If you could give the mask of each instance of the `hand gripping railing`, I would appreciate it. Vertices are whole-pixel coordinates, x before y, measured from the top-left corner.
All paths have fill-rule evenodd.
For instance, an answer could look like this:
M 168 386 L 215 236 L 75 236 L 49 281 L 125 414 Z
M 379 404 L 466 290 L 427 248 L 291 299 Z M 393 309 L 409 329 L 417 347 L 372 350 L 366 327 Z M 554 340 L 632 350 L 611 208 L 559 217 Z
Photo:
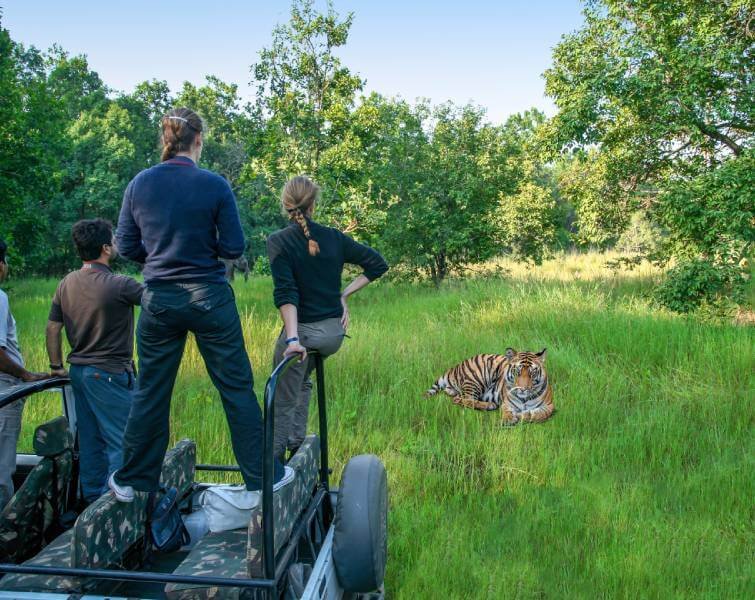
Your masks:
M 294 361 L 300 360 L 300 355 L 294 354 L 283 359 L 272 372 L 265 386 L 264 399 L 264 453 L 263 476 L 263 561 L 265 577 L 269 579 L 275 579 L 274 519 L 273 506 L 274 462 L 274 428 L 275 398 L 278 381 Z M 318 352 L 312 351 L 307 354 L 315 360 L 319 421 L 320 451 L 320 483 L 324 490 L 329 491 L 328 443 L 327 420 L 325 400 L 323 358 Z

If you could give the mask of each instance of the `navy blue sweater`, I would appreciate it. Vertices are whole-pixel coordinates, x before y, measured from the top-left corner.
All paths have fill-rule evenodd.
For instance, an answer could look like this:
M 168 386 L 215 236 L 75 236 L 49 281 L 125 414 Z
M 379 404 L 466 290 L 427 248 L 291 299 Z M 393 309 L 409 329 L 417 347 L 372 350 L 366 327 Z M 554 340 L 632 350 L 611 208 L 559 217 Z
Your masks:
M 117 229 L 116 240 L 118 251 L 125 257 L 145 265 L 143 273 L 146 283 L 158 281 L 187 282 L 223 282 L 225 270 L 219 258 L 237 259 L 244 251 L 244 239 L 234 195 L 226 180 L 213 172 L 198 168 L 188 157 L 175 157 L 141 172 L 130 182 L 125 191 Z
M 371 281 L 381 277 L 389 268 L 382 256 L 371 248 L 359 243 L 336 229 L 320 225 L 307 218 L 312 237 L 319 244 L 320 253 L 314 257 L 308 254 L 307 241 L 299 226 L 294 223 L 268 237 L 267 250 L 274 282 L 274 301 L 276 308 L 286 304 L 294 304 L 298 310 L 298 322 L 310 323 L 329 318 L 341 317 L 343 311 L 340 299 L 341 291 L 341 279 L 344 263 L 354 264 L 362 267 L 364 275 Z

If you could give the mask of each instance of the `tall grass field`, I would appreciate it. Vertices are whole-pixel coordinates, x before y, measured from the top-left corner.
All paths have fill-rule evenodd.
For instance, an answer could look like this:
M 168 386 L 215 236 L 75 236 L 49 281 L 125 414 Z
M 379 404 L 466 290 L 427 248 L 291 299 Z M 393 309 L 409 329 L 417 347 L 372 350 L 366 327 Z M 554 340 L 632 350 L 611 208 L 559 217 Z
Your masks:
M 369 287 L 351 300 L 352 326 L 341 352 L 326 361 L 326 383 L 335 481 L 349 456 L 373 452 L 385 462 L 390 486 L 389 557 L 386 588 L 389 598 L 752 598 L 755 594 L 753 528 L 754 471 L 753 414 L 754 328 L 708 323 L 655 309 L 645 298 L 656 273 L 650 269 L 616 273 L 606 268 L 604 255 L 565 256 L 536 268 L 506 262 L 507 276 L 448 282 L 439 287 L 382 282 Z M 546 423 L 501 428 L 499 414 L 458 408 L 446 396 L 424 399 L 422 394 L 445 369 L 476 353 L 502 353 L 507 346 L 525 350 L 548 349 L 546 365 L 554 389 L 555 415 Z M 233 459 L 222 406 L 193 343 L 187 347 L 173 399 L 171 439 L 196 439 L 201 462 L 230 463 Z M 271 367 L 272 347 L 280 325 L 268 277 L 233 283 L 260 396 Z M 44 328 L 55 281 L 27 280 L 7 284 L 29 368 L 45 369 Z M 33 425 L 60 412 L 55 400 L 28 403 L 21 446 L 30 448 Z

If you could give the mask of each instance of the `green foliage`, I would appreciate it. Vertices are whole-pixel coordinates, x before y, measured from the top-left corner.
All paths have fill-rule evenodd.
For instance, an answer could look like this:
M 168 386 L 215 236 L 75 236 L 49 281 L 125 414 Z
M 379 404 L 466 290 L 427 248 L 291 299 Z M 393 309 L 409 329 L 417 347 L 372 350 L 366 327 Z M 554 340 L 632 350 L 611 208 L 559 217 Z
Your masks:
M 4 170 L 0 190 L 6 199 L 2 232 L 22 260 L 13 260 L 22 273 L 60 274 L 78 263 L 70 243 L 70 225 L 80 218 L 99 216 L 115 221 L 125 185 L 136 172 L 159 161 L 158 131 L 161 116 L 172 106 L 188 105 L 198 112 L 206 124 L 202 165 L 225 175 L 236 193 L 251 262 L 265 256 L 265 237 L 286 223 L 279 207 L 279 191 L 288 177 L 303 173 L 313 176 L 323 191 L 316 218 L 374 245 L 410 276 L 425 275 L 440 283 L 448 274 L 507 249 L 539 261 L 553 239 L 553 199 L 560 198 L 550 169 L 537 158 L 535 132 L 546 120 L 536 109 L 512 117 L 500 128 L 485 122 L 483 110 L 472 106 L 414 104 L 376 94 L 357 98 L 365 82 L 344 65 L 335 52 L 347 42 L 354 15 L 338 16 L 331 3 L 320 13 L 312 0 L 293 0 L 288 22 L 275 28 L 270 45 L 261 51 L 251 71 L 258 91 L 254 102 L 243 105 L 236 86 L 209 75 L 201 87 L 186 82 L 174 97 L 164 81 L 144 81 L 131 94 L 117 94 L 108 89 L 84 56 L 71 56 L 58 46 L 45 53 L 15 45 L 3 29 L 0 84 L 6 97 L 0 153 Z M 510 220 L 504 232 L 503 216 Z
M 400 181 L 392 183 L 396 192 L 386 209 L 386 227 L 381 236 L 389 256 L 428 273 L 434 282 L 439 283 L 453 270 L 459 270 L 464 264 L 482 262 L 499 250 L 499 234 L 494 224 L 498 211 L 498 194 L 512 189 L 514 184 L 509 178 L 500 132 L 483 121 L 483 111 L 471 106 L 457 107 L 447 104 L 430 111 L 429 107 L 420 107 L 413 121 L 417 129 L 411 137 L 413 143 L 407 147 L 410 164 L 403 163 L 405 170 Z M 429 131 L 423 135 L 425 125 Z
M 31 247 L 45 244 L 45 224 L 39 222 L 39 218 L 55 191 L 57 184 L 56 176 L 60 157 L 65 151 L 66 141 L 62 133 L 63 119 L 61 103 L 46 85 L 44 57 L 34 49 L 27 49 L 13 42 L 0 21 L 0 136 L 0 195 L 3 213 L 0 223 L 0 236 L 10 241 L 10 251 L 14 268 L 22 271 L 28 263 L 27 252 Z
M 627 224 L 629 199 L 617 182 L 611 182 L 607 175 L 609 155 L 593 151 L 585 154 L 579 154 L 562 164 L 558 174 L 559 190 L 565 200 L 574 208 L 576 223 L 575 241 L 580 245 L 606 248 L 615 242 Z
M 327 191 L 323 196 L 326 210 L 332 195 L 337 194 L 339 189 L 322 165 L 334 162 L 327 155 L 343 142 L 356 92 L 362 88 L 363 81 L 343 66 L 334 51 L 346 43 L 353 18 L 351 14 L 341 20 L 329 2 L 326 14 L 317 13 L 313 0 L 293 0 L 289 23 L 275 27 L 271 46 L 260 51 L 258 62 L 252 65 L 253 81 L 258 88 L 256 112 L 265 117 L 263 142 L 252 164 L 252 177 L 262 176 L 270 195 L 276 196 L 286 179 L 293 175 L 306 173 L 318 180 Z
M 737 265 L 726 264 L 702 258 L 693 258 L 675 266 L 669 270 L 665 279 L 655 290 L 655 296 L 660 304 L 676 312 L 685 313 L 698 309 L 702 304 L 717 305 L 725 304 L 726 297 L 735 300 L 741 300 L 744 280 L 742 276 L 742 272 Z
M 755 240 L 755 151 L 748 149 L 739 156 L 731 158 L 718 168 L 693 178 L 676 180 L 669 184 L 653 208 L 656 219 L 668 229 L 669 234 L 665 241 L 665 256 L 680 256 L 681 263 L 669 271 L 667 280 L 658 289 L 657 296 L 660 302 L 673 310 L 688 312 L 704 303 L 720 303 L 723 296 L 735 301 L 743 300 L 746 281 L 740 262 L 749 255 Z
M 556 203 L 552 195 L 551 191 L 532 182 L 526 182 L 520 188 L 516 194 L 502 198 L 500 209 L 501 228 L 504 243 L 512 248 L 514 256 L 531 259 L 537 264 L 541 263 L 547 251 L 554 244 L 556 229 L 555 223 L 556 209 Z
M 721 279 L 729 281 L 724 271 L 749 242 L 745 229 L 752 231 L 752 160 L 747 157 L 755 141 L 755 103 L 753 99 L 753 5 L 747 0 L 669 0 L 588 0 L 583 28 L 565 36 L 553 52 L 553 65 L 545 74 L 547 91 L 555 100 L 560 112 L 544 127 L 544 138 L 557 150 L 580 149 L 588 154 L 565 173 L 564 193 L 576 207 L 579 242 L 601 245 L 609 244 L 619 236 L 639 201 L 655 197 L 650 215 L 668 231 L 668 243 L 661 246 L 662 258 L 685 262 L 694 258 L 698 266 L 673 273 L 701 273 L 702 263 L 722 268 Z M 690 285 L 690 302 L 694 305 L 697 286 Z
M 560 111 L 553 119 L 552 130 L 559 145 L 601 144 L 603 150 L 613 153 L 611 170 L 621 181 L 631 176 L 646 177 L 678 162 L 702 158 L 719 160 L 728 153 L 739 154 L 752 139 L 755 109 L 752 99 L 752 74 L 753 44 L 748 26 L 753 16 L 752 4 L 745 0 L 671 0 L 663 2 L 652 0 L 588 0 L 585 12 L 585 25 L 577 32 L 566 35 L 553 52 L 553 66 L 545 72 L 547 92 L 554 97 Z
M 115 220 L 126 183 L 135 173 L 159 160 L 158 134 L 160 118 L 171 106 L 188 105 L 205 120 L 203 165 L 224 175 L 235 190 L 252 263 L 265 255 L 266 235 L 287 223 L 279 208 L 279 191 L 290 175 L 309 174 L 323 189 L 316 218 L 377 247 L 408 278 L 430 277 L 434 282 L 507 251 L 524 260 L 540 261 L 556 246 L 619 247 L 681 265 L 696 260 L 722 270 L 722 293 L 736 294 L 737 281 L 725 271 L 751 250 L 753 225 L 753 141 L 755 105 L 752 101 L 752 5 L 746 0 L 670 0 L 587 0 L 584 26 L 557 45 L 545 84 L 560 110 L 550 121 L 536 109 L 513 115 L 500 127 L 489 124 L 481 108 L 387 98 L 377 93 L 359 96 L 366 82 L 342 63 L 337 53 L 348 41 L 355 15 L 339 16 L 331 3 L 319 11 L 314 0 L 293 0 L 288 21 L 276 27 L 251 69 L 257 97 L 244 104 L 235 85 L 209 75 L 203 85 L 185 83 L 173 96 L 165 81 L 143 81 L 129 95 L 111 91 L 82 56 L 71 56 L 56 45 L 45 53 L 16 44 L 0 26 L 0 194 L 4 201 L 0 234 L 11 242 L 13 264 L 23 273 L 59 274 L 76 265 L 69 238 L 70 224 L 82 217 L 101 216 Z M 665 231 L 661 246 L 652 245 L 659 225 Z M 640 208 L 653 223 L 629 218 Z
M 669 182 L 653 207 L 653 213 L 657 221 L 669 231 L 668 244 L 669 252 L 675 256 L 688 257 L 703 256 L 722 263 L 737 263 L 745 256 L 755 240 L 755 148 L 745 150 L 739 156 L 729 158 L 720 167 L 690 178 L 678 177 Z

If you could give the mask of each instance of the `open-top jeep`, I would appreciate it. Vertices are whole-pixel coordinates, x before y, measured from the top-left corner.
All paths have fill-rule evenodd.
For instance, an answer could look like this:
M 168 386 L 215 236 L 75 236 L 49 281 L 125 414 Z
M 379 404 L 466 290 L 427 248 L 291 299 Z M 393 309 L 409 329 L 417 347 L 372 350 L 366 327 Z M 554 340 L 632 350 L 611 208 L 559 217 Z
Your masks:
M 320 434 L 309 436 L 287 464 L 295 470 L 295 481 L 273 494 L 273 434 L 276 383 L 296 356 L 287 358 L 276 367 L 266 384 L 264 398 L 265 428 L 262 504 L 252 509 L 248 527 L 206 534 L 186 547 L 171 553 L 154 552 L 146 530 L 148 494 L 137 492 L 133 503 L 118 503 L 110 491 L 82 510 L 78 478 L 77 428 L 73 392 L 65 377 L 19 385 L 0 393 L 0 407 L 43 391 L 60 390 L 64 414 L 35 428 L 34 455 L 17 455 L 17 491 L 0 515 L 0 587 L 0 598 L 34 599 L 89 598 L 125 598 L 214 599 L 273 598 L 300 599 L 356 597 L 381 598 L 387 551 L 387 485 L 385 469 L 377 457 L 367 454 L 352 458 L 344 468 L 339 490 L 329 488 L 327 420 L 322 356 L 315 354 Z M 166 453 L 161 476 L 161 487 L 178 489 L 181 511 L 190 514 L 198 494 L 212 484 L 195 482 L 196 471 L 239 471 L 238 466 L 196 464 L 196 443 L 186 438 Z

